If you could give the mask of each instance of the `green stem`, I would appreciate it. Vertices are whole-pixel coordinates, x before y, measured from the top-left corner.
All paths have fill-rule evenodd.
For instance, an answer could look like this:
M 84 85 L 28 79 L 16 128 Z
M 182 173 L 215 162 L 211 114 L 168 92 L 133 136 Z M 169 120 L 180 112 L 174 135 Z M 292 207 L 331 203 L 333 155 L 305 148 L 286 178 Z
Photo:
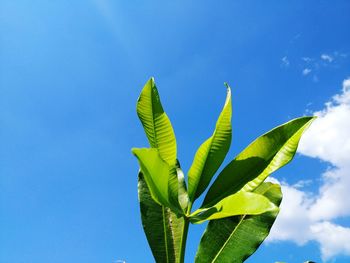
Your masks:
M 184 223 L 182 233 L 180 245 L 180 254 L 178 258 L 179 262 L 177 263 L 184 263 L 185 254 L 186 244 L 188 233 L 189 223 L 189 219 L 186 217 L 184 217 Z

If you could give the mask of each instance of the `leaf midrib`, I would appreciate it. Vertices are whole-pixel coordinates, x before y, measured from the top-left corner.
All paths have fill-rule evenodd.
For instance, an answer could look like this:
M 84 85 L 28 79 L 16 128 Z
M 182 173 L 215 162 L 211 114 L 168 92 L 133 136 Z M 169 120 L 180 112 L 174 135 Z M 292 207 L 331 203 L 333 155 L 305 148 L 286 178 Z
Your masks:
M 150 94 L 151 108 L 152 122 L 153 126 L 152 124 L 152 128 L 154 135 L 154 143 L 153 141 L 154 145 L 155 143 L 154 148 L 159 148 L 157 137 L 157 133 L 155 127 L 155 118 L 154 111 L 153 94 L 153 84 L 154 86 L 153 80 L 151 83 Z
M 283 148 L 288 144 L 288 142 L 292 140 L 300 130 L 302 130 L 305 126 L 309 124 L 310 121 L 309 121 L 302 126 L 286 141 L 276 152 L 276 153 L 269 158 L 267 158 L 269 161 L 269 163 L 263 171 L 256 177 L 243 186 L 242 189 L 248 184 L 253 181 L 257 179 L 260 176 L 265 173 L 268 168 L 273 161 L 276 157 L 276 156 L 281 150 Z M 206 207 L 213 204 L 217 202 L 216 200 L 220 200 L 225 197 L 226 194 L 226 192 L 220 195 L 220 196 L 204 206 Z M 288 162 L 284 164 L 284 165 L 288 164 L 291 160 L 288 161 Z M 272 174 L 274 172 L 273 170 Z M 251 191 L 250 189 L 249 191 Z M 228 190 L 227 192 L 229 192 Z M 222 197 L 223 195 L 224 197 Z
M 227 245 L 228 243 L 231 239 L 233 235 L 241 224 L 246 217 L 248 215 L 246 214 L 242 216 L 239 222 L 234 229 L 230 235 L 222 246 L 218 252 L 215 256 L 213 260 L 211 261 L 212 263 L 215 262 L 215 261 L 223 250 Z M 262 195 L 266 193 L 272 186 L 271 186 L 266 189 L 266 190 L 259 194 L 261 194 Z
M 164 237 L 165 243 L 166 257 L 167 263 L 169 263 L 168 245 L 168 243 L 167 232 L 165 219 L 166 219 L 165 211 L 165 207 L 163 205 L 162 207 L 163 221 Z
M 203 172 L 208 165 L 208 163 L 207 161 L 211 150 L 213 145 L 212 143 L 215 138 L 217 134 L 217 128 L 220 128 L 222 126 L 221 119 L 220 120 L 220 125 L 215 126 L 215 128 L 214 132 L 210 138 L 207 140 L 210 140 L 210 144 L 209 148 L 207 152 L 207 155 L 206 160 L 201 170 L 200 171 L 199 178 L 193 192 L 193 199 L 195 199 L 196 197 L 197 190 L 199 185 L 200 185 L 201 177 L 202 179 Z M 226 103 L 225 106 L 223 107 L 226 107 Z M 220 115 L 219 118 L 221 117 Z
M 268 165 L 256 178 L 249 182 L 245 185 L 244 185 L 242 189 L 251 182 L 252 182 L 257 179 L 262 175 L 266 173 L 266 171 L 274 160 L 275 160 L 277 155 L 280 153 L 281 149 L 283 149 L 290 141 L 294 140 L 296 135 L 301 131 L 302 133 L 304 130 L 306 125 L 308 125 L 310 121 L 308 121 L 302 126 L 290 137 L 289 138 L 279 149 L 276 153 L 270 160 L 271 160 Z M 289 163 L 292 159 L 291 157 L 283 166 Z M 261 182 L 257 184 L 259 185 L 258 186 L 262 183 Z M 270 172 L 272 173 L 276 171 L 277 170 Z M 294 153 L 295 154 L 297 150 L 297 148 Z M 296 143 L 299 144 L 299 143 L 300 142 Z
M 215 256 L 213 260 L 210 262 L 215 262 L 215 261 L 223 250 L 227 245 L 228 243 L 231 239 L 233 235 L 236 231 L 240 225 L 243 221 L 246 216 L 247 215 L 243 215 L 240 221 L 227 239 L 223 245 Z

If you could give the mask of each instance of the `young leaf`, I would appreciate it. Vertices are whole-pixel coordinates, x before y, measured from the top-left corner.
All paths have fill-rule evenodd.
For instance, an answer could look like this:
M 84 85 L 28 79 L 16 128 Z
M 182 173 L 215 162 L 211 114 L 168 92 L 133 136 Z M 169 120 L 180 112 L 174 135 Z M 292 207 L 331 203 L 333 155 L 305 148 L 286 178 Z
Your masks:
M 195 259 L 196 263 L 215 263 L 223 262 L 227 263 L 242 262 L 255 252 L 259 246 L 267 236 L 278 214 L 278 210 L 258 215 L 251 215 L 235 216 L 233 217 L 210 221 L 201 239 L 200 244 Z M 279 185 L 270 183 L 262 183 L 254 192 L 265 196 L 277 206 L 279 206 L 282 198 L 281 190 Z
M 231 122 L 232 109 L 231 102 L 231 91 L 229 86 L 227 84 L 227 97 L 222 111 L 217 121 L 215 130 L 212 136 L 201 145 L 196 153 L 191 167 L 188 173 L 189 191 L 189 197 L 192 203 L 200 196 L 209 184 L 211 179 L 222 163 L 230 147 L 232 133 Z
M 201 223 L 207 220 L 219 219 L 239 215 L 255 215 L 260 214 L 278 209 L 278 207 L 267 198 L 263 195 L 251 192 L 240 191 L 223 199 L 214 206 L 209 208 L 199 209 L 189 216 L 192 223 Z
M 271 130 L 257 139 L 244 150 L 222 170 L 218 177 L 210 188 L 203 202 L 203 207 L 208 207 L 226 197 L 242 189 L 246 191 L 252 191 L 262 183 L 266 178 L 269 175 L 292 160 L 297 148 L 301 135 L 310 125 L 315 117 L 301 117 L 288 122 Z
M 146 182 L 149 188 L 151 195 L 156 202 L 161 205 L 171 208 L 175 212 L 182 213 L 182 210 L 178 202 L 178 192 L 171 191 L 172 187 L 169 185 L 175 181 L 174 187 L 178 188 L 178 182 L 176 173 L 172 172 L 177 170 L 173 170 L 160 156 L 157 149 L 151 148 L 141 148 L 143 149 L 134 148 L 132 149 L 133 154 L 137 157 L 143 174 Z
M 184 212 L 187 212 L 187 210 L 189 199 L 186 187 L 185 178 L 183 172 L 180 167 L 179 164 L 178 167 L 177 166 L 176 171 L 178 179 L 178 200 L 180 205 Z
M 170 121 L 168 117 L 164 111 L 160 99 L 159 94 L 157 89 L 153 78 L 150 78 L 145 85 L 138 99 L 137 104 L 137 113 L 140 120 L 143 126 L 148 139 L 150 144 L 152 148 L 157 148 L 162 159 L 172 166 L 176 164 L 176 158 L 177 152 L 175 135 Z
M 170 209 L 156 203 L 151 196 L 151 195 L 142 173 L 139 173 L 138 186 L 138 191 L 141 213 L 142 224 L 149 244 L 156 262 L 161 263 L 165 262 L 170 263 L 180 262 L 182 243 L 183 242 L 182 238 L 185 225 L 183 217 L 177 217 Z

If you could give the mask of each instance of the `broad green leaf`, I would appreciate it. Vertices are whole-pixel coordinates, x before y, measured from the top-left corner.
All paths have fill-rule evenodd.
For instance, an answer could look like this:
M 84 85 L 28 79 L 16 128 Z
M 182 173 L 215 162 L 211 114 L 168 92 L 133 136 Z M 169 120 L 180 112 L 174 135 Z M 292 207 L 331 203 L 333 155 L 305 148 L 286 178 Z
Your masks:
M 252 191 L 257 187 L 272 173 L 292 160 L 297 148 L 301 136 L 304 131 L 313 121 L 314 117 L 301 117 L 288 122 L 271 130 L 257 139 L 244 150 L 222 170 L 218 177 L 210 188 L 205 198 L 202 206 L 208 207 L 216 203 L 220 200 L 242 189 L 245 191 Z
M 132 149 L 133 154 L 137 157 L 143 174 L 146 182 L 149 188 L 151 195 L 156 202 L 161 205 L 171 208 L 175 212 L 182 213 L 182 210 L 178 202 L 178 192 L 172 191 L 172 188 L 178 188 L 178 181 L 176 173 L 176 170 L 172 169 L 160 156 L 157 149 L 153 148 L 143 148 L 141 149 L 135 148 Z M 175 184 L 173 187 L 169 184 Z
M 161 263 L 172 263 L 181 262 L 180 257 L 180 252 L 182 245 L 182 235 L 185 225 L 183 217 L 177 217 L 170 209 L 156 203 L 153 199 L 151 195 L 142 173 L 139 173 L 138 186 L 138 191 L 141 213 L 142 224 L 149 244 L 156 262 Z
M 222 163 L 230 147 L 232 134 L 231 121 L 232 110 L 231 101 L 231 91 L 229 86 L 227 84 L 227 97 L 222 111 L 217 121 L 215 130 L 212 136 L 201 145 L 196 153 L 191 167 L 188 173 L 189 191 L 189 196 L 192 203 L 203 193 L 209 184 L 211 179 Z
M 200 244 L 195 259 L 195 263 L 231 263 L 242 262 L 255 252 L 259 246 L 267 236 L 278 214 L 278 210 L 258 215 L 250 215 L 237 216 L 210 221 L 201 239 Z M 255 193 L 262 194 L 277 206 L 280 204 L 282 197 L 280 186 L 276 184 L 268 183 L 263 183 L 254 191 Z
M 176 158 L 177 152 L 175 135 L 170 121 L 168 117 L 164 111 L 160 99 L 159 94 L 157 89 L 153 78 L 151 77 L 145 85 L 138 99 L 137 106 L 137 113 L 140 120 L 143 126 L 148 139 L 150 144 L 152 148 L 157 148 L 162 159 L 172 166 L 176 164 Z
M 256 215 L 264 213 L 270 211 L 276 210 L 279 208 L 267 198 L 263 195 L 251 192 L 240 191 L 223 199 L 214 206 L 209 208 L 199 209 L 192 214 L 190 220 L 193 223 L 201 223 L 207 220 L 217 219 L 229 217 L 239 215 Z
M 153 78 L 150 78 L 142 90 L 137 103 L 137 113 L 143 126 L 151 147 L 157 149 L 161 158 L 168 164 L 170 165 L 170 174 L 176 174 L 176 166 L 177 162 L 176 155 L 176 141 L 174 132 L 170 121 L 163 109 L 157 89 Z M 169 176 L 169 190 L 171 193 L 169 196 L 170 203 L 178 203 L 180 198 L 178 195 L 179 186 L 178 179 L 174 176 Z

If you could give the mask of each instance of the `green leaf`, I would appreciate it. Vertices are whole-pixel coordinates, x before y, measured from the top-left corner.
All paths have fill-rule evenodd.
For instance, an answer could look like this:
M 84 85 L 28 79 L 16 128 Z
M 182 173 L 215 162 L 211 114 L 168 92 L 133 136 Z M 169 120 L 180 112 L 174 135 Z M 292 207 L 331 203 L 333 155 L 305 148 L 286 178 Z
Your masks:
M 157 149 L 161 158 L 170 165 L 170 175 L 176 174 L 176 164 L 177 166 L 176 151 L 177 153 L 175 135 L 170 121 L 163 109 L 157 89 L 153 78 L 150 78 L 147 82 L 142 90 L 137 103 L 137 113 L 143 126 L 151 147 Z M 171 194 L 169 196 L 169 201 L 174 204 L 179 202 L 180 197 L 178 196 L 179 186 L 178 179 L 174 176 L 169 176 L 169 190 Z
M 189 216 L 192 223 L 201 223 L 206 220 L 219 219 L 239 215 L 255 215 L 260 214 L 278 209 L 278 207 L 267 198 L 263 195 L 251 192 L 240 191 L 223 199 L 214 206 L 209 208 L 199 209 Z
M 227 84 L 227 97 L 222 111 L 217 121 L 215 130 L 212 136 L 201 145 L 196 153 L 191 167 L 188 173 L 189 187 L 189 197 L 192 203 L 203 193 L 209 184 L 211 179 L 222 163 L 230 147 L 232 134 L 231 121 L 232 110 L 231 101 L 231 92 L 230 88 Z
M 176 171 L 178 179 L 178 198 L 180 205 L 184 212 L 188 211 L 187 210 L 189 199 L 186 187 L 185 179 L 184 174 L 180 167 L 180 165 L 177 166 Z
M 162 159 L 172 166 L 176 164 L 176 160 L 177 152 L 175 135 L 170 121 L 168 117 L 164 111 L 160 99 L 159 94 L 157 89 L 153 78 L 150 78 L 144 87 L 138 99 L 137 106 L 137 113 L 140 120 L 143 126 L 148 139 L 150 144 L 152 148 L 157 148 Z
M 142 224 L 149 244 L 156 262 L 163 263 L 170 263 L 181 262 L 181 249 L 184 243 L 182 234 L 185 227 L 185 221 L 183 217 L 177 217 L 170 209 L 156 203 L 153 199 L 151 195 L 142 173 L 139 173 L 138 186 L 138 191 L 141 213 Z
M 217 263 L 242 262 L 255 252 L 259 246 L 267 236 L 278 214 L 278 210 L 258 215 L 251 215 L 235 216 L 233 217 L 210 221 L 201 239 L 200 244 L 195 259 L 195 263 Z M 254 192 L 265 196 L 277 206 L 279 206 L 282 198 L 281 190 L 279 185 L 270 183 L 262 183 Z
M 268 132 L 257 139 L 244 150 L 222 170 L 218 177 L 210 188 L 205 198 L 202 206 L 208 207 L 222 199 L 242 189 L 245 191 L 252 191 L 257 187 L 272 173 L 292 160 L 297 148 L 301 136 L 304 131 L 313 121 L 314 117 L 301 117 L 288 122 Z
M 137 157 L 143 174 L 146 182 L 149 188 L 151 195 L 156 202 L 161 205 L 171 208 L 174 212 L 183 213 L 181 208 L 178 202 L 178 194 L 177 190 L 178 186 L 178 181 L 176 173 L 176 170 L 172 169 L 160 156 L 157 149 L 153 148 L 133 148 L 132 150 L 133 154 Z M 176 189 L 176 191 L 172 191 L 172 189 Z M 175 184 L 172 186 L 169 184 Z

